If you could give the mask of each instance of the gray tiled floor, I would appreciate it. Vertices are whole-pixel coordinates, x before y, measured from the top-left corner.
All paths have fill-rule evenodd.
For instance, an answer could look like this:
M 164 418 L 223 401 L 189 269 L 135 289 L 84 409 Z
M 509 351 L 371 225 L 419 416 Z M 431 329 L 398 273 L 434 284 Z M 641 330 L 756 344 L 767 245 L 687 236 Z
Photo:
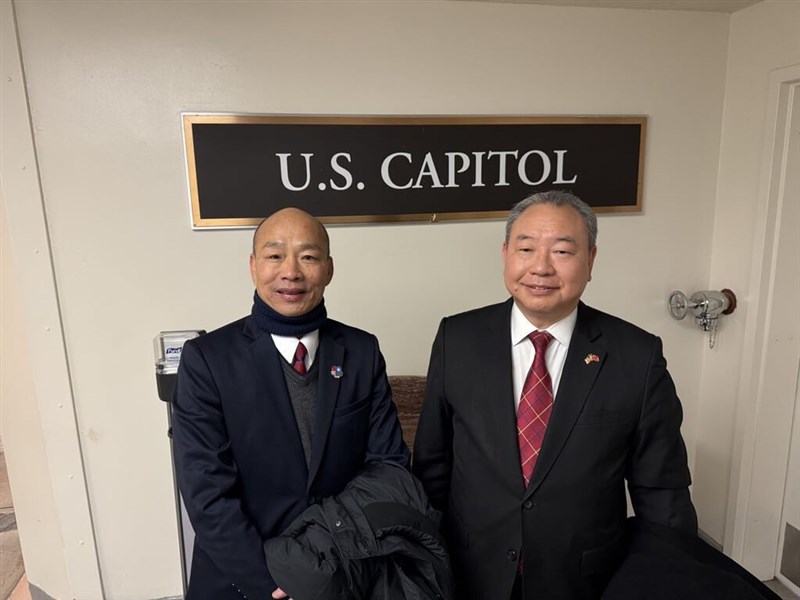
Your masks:
M 5 462 L 4 453 L 0 451 L 0 525 L 0 563 L 2 567 L 0 571 L 0 599 L 7 598 L 16 585 L 23 573 L 23 564 L 10 490 Z

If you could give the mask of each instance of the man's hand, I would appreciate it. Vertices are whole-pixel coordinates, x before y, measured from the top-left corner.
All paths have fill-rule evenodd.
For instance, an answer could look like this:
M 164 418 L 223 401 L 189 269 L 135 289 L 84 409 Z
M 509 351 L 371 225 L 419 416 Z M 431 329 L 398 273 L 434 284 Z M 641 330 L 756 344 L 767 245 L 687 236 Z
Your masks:
M 291 599 L 286 592 L 285 592 L 280 588 L 276 588 L 272 593 L 271 595 L 273 599 L 278 600 L 286 599 L 291 600 Z

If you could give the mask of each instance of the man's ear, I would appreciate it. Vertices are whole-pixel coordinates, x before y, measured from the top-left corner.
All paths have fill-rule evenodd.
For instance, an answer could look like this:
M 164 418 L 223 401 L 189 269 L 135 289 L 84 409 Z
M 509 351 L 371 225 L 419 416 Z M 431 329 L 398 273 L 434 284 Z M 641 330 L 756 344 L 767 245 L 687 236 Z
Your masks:
M 597 246 L 594 246 L 589 253 L 589 276 L 587 281 L 592 281 L 592 271 L 597 252 Z
M 254 285 L 257 285 L 256 268 L 256 260 L 254 254 L 251 254 L 249 261 L 251 278 Z
M 327 281 L 325 285 L 327 286 L 331 281 L 333 277 L 334 271 L 334 265 L 333 258 L 329 255 L 327 260 L 328 264 L 328 272 Z

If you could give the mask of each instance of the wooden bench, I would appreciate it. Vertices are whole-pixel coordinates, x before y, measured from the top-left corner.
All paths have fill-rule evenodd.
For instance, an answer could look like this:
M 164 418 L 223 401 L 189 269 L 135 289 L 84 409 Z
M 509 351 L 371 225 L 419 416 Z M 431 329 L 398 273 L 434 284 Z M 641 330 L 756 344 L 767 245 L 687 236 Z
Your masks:
M 411 450 L 413 448 L 416 428 L 425 394 L 426 376 L 388 376 L 389 381 L 392 391 L 392 397 L 397 407 L 405 441 Z

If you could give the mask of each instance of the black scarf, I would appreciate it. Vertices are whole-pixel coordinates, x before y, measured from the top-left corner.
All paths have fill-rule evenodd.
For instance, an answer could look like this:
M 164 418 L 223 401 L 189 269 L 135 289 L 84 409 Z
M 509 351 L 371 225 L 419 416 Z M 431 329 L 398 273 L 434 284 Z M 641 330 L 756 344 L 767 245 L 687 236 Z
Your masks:
M 295 317 L 284 316 L 274 310 L 261 299 L 256 291 L 254 295 L 254 302 L 251 315 L 259 328 L 268 333 L 283 336 L 300 337 L 318 329 L 324 324 L 327 318 L 327 313 L 323 298 L 318 305 L 309 312 L 303 315 Z

